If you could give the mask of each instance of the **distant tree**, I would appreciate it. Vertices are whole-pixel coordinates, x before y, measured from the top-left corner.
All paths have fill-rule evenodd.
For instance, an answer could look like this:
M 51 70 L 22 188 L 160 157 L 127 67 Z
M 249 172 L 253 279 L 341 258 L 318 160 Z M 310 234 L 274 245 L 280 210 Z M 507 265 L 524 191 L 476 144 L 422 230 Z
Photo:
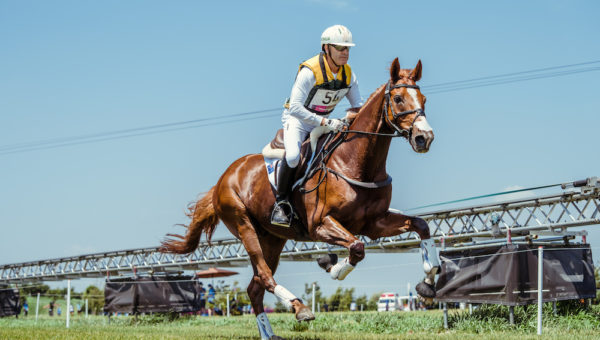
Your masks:
M 340 310 L 343 311 L 349 311 L 351 303 L 354 301 L 354 294 L 355 288 L 344 289 L 340 303 Z
M 20 294 L 23 295 L 37 295 L 39 292 L 41 295 L 46 294 L 47 294 L 50 289 L 48 285 L 42 284 L 41 285 L 27 286 L 20 288 Z
M 237 306 L 242 306 L 251 304 L 249 297 L 246 291 L 238 286 L 238 281 L 234 281 L 232 285 L 225 285 L 223 280 L 219 282 L 221 283 L 214 287 L 216 292 L 215 299 L 215 304 L 217 307 L 220 306 L 226 314 L 227 306 L 227 294 L 229 294 L 229 303 L 231 304 L 235 297 Z
M 372 295 L 367 304 L 367 310 L 374 311 L 378 310 L 377 309 L 377 305 L 382 292 L 379 292 Z
M 302 299 L 305 305 L 310 306 L 311 306 L 312 302 L 312 283 L 305 283 L 305 287 L 304 292 L 306 293 L 302 295 Z M 326 302 L 326 298 L 322 296 L 322 292 L 319 285 L 315 283 L 315 304 L 317 305 L 321 305 L 321 306 Z M 315 305 L 315 309 L 316 311 L 316 307 Z
M 288 310 L 278 299 L 275 304 L 274 311 L 275 312 L 279 313 L 283 313 L 288 312 Z
M 356 301 L 357 307 L 357 311 L 360 311 L 361 309 L 361 305 L 363 306 L 363 310 L 368 310 L 368 302 L 367 295 L 365 294 L 357 298 Z
M 104 292 L 100 289 L 93 285 L 91 285 L 86 288 L 84 293 L 82 295 L 83 300 L 88 299 L 88 312 L 91 314 L 100 314 L 103 312 L 104 302 Z
M 330 311 L 347 311 L 350 309 L 350 305 L 354 298 L 354 294 L 355 288 L 343 289 L 342 287 L 338 287 L 334 293 L 328 298 L 329 308 Z

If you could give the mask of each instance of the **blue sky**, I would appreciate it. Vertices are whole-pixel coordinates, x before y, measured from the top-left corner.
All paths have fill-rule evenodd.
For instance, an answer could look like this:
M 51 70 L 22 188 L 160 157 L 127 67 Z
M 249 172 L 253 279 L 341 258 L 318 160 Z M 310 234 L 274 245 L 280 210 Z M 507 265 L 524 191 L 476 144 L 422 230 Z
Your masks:
M 393 208 L 402 209 L 514 188 L 550 184 L 600 175 L 597 137 L 600 103 L 598 69 L 564 76 L 429 94 L 426 87 L 454 81 L 600 60 L 598 1 L 455 1 L 266 1 L 262 2 L 138 1 L 0 1 L 0 148 L 15 144 L 149 126 L 279 107 L 288 95 L 299 63 L 318 52 L 321 31 L 332 24 L 344 24 L 352 30 L 356 46 L 351 50 L 349 63 L 356 73 L 364 99 L 388 78 L 389 63 L 397 56 L 403 68 L 412 68 L 420 58 L 423 63 L 422 91 L 428 96 L 426 113 L 437 136 L 429 154 L 414 154 L 406 142 L 395 140 L 389 152 L 388 171 L 394 179 Z M 186 221 L 183 208 L 199 194 L 209 189 L 232 161 L 246 154 L 259 152 L 280 125 L 279 112 L 269 112 L 267 117 L 163 133 L 27 152 L 0 154 L 0 264 L 157 245 L 165 233 L 176 231 L 172 225 Z M 366 293 L 382 290 L 404 291 L 407 282 L 416 283 L 422 277 L 418 255 L 368 255 L 366 260 L 340 285 Z M 318 272 L 316 264 L 282 262 L 276 279 L 300 296 L 304 282 L 318 281 L 328 294 L 341 284 Z M 249 269 L 241 269 L 239 280 L 244 288 L 249 278 Z M 214 237 L 231 237 L 222 225 Z M 600 243 L 600 235 L 592 235 L 591 240 Z M 415 263 L 405 268 L 397 263 Z

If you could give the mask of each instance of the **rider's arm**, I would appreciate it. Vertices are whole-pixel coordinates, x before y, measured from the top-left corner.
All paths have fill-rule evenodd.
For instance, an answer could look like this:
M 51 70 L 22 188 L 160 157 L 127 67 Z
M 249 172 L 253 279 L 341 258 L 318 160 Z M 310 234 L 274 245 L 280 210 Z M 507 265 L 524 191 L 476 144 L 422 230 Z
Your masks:
M 359 88 L 355 73 L 353 71 L 352 73 L 352 77 L 350 85 L 351 87 L 347 95 L 346 96 L 350 103 L 352 108 L 361 107 L 364 103 L 362 98 L 360 94 Z
M 323 118 L 305 108 L 304 104 L 312 88 L 316 82 L 313 72 L 309 68 L 305 67 L 299 71 L 293 86 L 290 98 L 290 105 L 288 110 L 289 114 L 313 126 L 317 126 L 322 124 Z

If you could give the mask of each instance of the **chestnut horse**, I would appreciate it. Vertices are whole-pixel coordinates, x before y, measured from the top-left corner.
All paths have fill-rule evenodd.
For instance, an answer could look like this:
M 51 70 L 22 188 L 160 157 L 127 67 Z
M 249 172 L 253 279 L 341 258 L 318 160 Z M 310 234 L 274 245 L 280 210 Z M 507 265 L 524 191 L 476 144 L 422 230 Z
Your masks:
M 364 235 L 372 239 L 393 236 L 408 232 L 416 232 L 421 238 L 424 262 L 437 256 L 430 251 L 435 251 L 427 223 L 422 219 L 389 211 L 392 192 L 391 180 L 386 171 L 386 161 L 392 137 L 402 136 L 407 139 L 415 152 L 426 153 L 435 136 L 424 115 L 425 98 L 416 83 L 421 77 L 422 68 L 420 59 L 414 69 L 401 69 L 397 57 L 390 66 L 390 80 L 377 89 L 354 116 L 348 130 L 340 132 L 343 141 L 325 160 L 324 167 L 304 183 L 304 188 L 317 190 L 302 193 L 296 188 L 290 198 L 301 221 L 311 239 L 347 248 L 350 256 L 338 263 L 325 263 L 324 267 L 334 279 L 342 280 L 365 255 L 364 244 L 354 235 Z M 262 339 L 279 339 L 273 333 L 263 307 L 264 290 L 276 295 L 288 308 L 294 311 L 299 321 L 314 319 L 314 315 L 298 298 L 275 281 L 273 276 L 277 268 L 281 252 L 287 239 L 299 239 L 296 229 L 272 225 L 270 219 L 275 197 L 268 178 L 263 155 L 251 153 L 233 162 L 207 194 L 197 201 L 190 213 L 191 221 L 184 236 L 168 234 L 179 238 L 162 241 L 162 251 L 184 254 L 195 251 L 203 231 L 209 241 L 220 219 L 234 236 L 241 240 L 250 258 L 254 275 L 247 289 L 257 320 Z M 430 298 L 435 296 L 433 276 L 437 267 L 435 263 L 424 263 L 428 279 L 420 283 L 419 293 Z M 422 245 L 427 240 L 433 248 Z

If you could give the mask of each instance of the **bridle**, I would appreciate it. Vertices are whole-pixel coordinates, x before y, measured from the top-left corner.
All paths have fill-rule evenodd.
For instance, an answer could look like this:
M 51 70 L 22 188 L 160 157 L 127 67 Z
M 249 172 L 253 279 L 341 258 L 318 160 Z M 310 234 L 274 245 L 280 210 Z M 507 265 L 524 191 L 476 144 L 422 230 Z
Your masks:
M 350 130 L 342 131 L 349 133 L 356 133 L 373 135 L 395 137 L 403 137 L 410 139 L 415 121 L 421 116 L 426 117 L 424 110 L 420 108 L 418 109 L 409 110 L 396 113 L 390 102 L 391 100 L 391 89 L 404 88 L 420 89 L 419 85 L 401 84 L 391 85 L 391 82 L 387 82 L 385 90 L 385 96 L 382 113 L 386 122 L 395 132 L 391 134 L 364 131 Z M 397 118 L 409 114 L 417 112 L 411 125 L 408 129 L 403 129 L 396 125 L 394 122 Z M 390 111 L 388 114 L 388 108 L 389 107 Z
M 329 134 L 319 153 L 322 151 L 319 166 L 314 167 L 306 173 L 304 177 L 293 186 L 299 185 L 301 193 L 306 194 L 316 190 L 326 178 L 328 172 L 340 177 L 349 183 L 356 186 L 373 189 L 387 186 L 392 183 L 392 178 L 388 175 L 385 180 L 377 182 L 363 182 L 352 179 L 339 172 L 330 168 L 325 165 L 325 161 L 329 156 L 339 145 L 345 141 L 348 133 L 353 133 L 382 136 L 395 137 L 404 137 L 410 140 L 412 133 L 413 127 L 418 117 L 426 115 L 422 108 L 404 111 L 396 113 L 390 102 L 391 98 L 391 89 L 404 88 L 420 89 L 418 85 L 402 84 L 397 84 L 392 86 L 390 81 L 386 85 L 384 103 L 382 109 L 382 113 L 386 122 L 395 132 L 391 134 L 365 131 L 351 130 L 345 130 L 341 131 L 340 137 L 330 142 L 330 138 L 334 138 L 335 134 Z M 407 129 L 403 129 L 397 126 L 394 122 L 397 118 L 412 113 L 416 113 L 411 126 Z M 303 186 L 307 179 L 312 177 L 317 171 L 321 171 L 317 184 L 313 189 L 306 190 Z M 328 150 L 324 150 L 325 145 L 329 146 Z M 388 106 L 390 110 L 388 114 Z

